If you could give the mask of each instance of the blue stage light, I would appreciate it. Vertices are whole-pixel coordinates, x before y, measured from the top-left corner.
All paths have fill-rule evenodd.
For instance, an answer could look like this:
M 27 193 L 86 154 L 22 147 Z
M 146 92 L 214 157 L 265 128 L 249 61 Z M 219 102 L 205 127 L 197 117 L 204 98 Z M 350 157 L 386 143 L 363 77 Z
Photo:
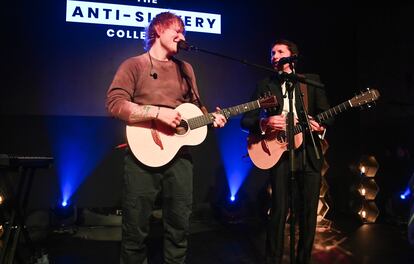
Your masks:
M 235 196 L 231 196 L 230 199 L 233 203 L 235 200 Z
M 400 197 L 403 201 L 404 200 L 411 195 L 411 191 L 409 187 L 408 186 L 404 193 L 401 194 Z
M 104 118 L 74 117 L 60 117 L 50 119 L 48 126 L 53 152 L 55 159 L 55 165 L 58 176 L 62 200 L 66 205 L 59 203 L 59 205 L 66 206 L 73 195 L 84 181 L 94 170 L 104 157 L 115 145 L 114 139 L 115 127 L 110 121 Z
M 221 155 L 227 179 L 231 197 L 235 197 L 236 195 L 253 166 L 253 164 L 250 159 L 246 158 L 247 150 L 247 133 L 243 132 L 240 127 L 240 118 L 236 118 L 228 121 L 225 127 L 219 130 L 217 130 Z
M 51 211 L 51 225 L 55 227 L 62 227 L 73 226 L 75 223 L 77 219 L 77 209 L 73 202 L 74 201 L 59 200 L 61 201 L 57 201 L 54 207 Z

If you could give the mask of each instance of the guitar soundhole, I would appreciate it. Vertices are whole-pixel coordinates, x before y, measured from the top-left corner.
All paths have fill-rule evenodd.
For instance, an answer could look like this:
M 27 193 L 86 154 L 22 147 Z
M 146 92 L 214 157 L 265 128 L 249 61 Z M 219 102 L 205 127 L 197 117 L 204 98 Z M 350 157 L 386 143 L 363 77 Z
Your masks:
M 176 126 L 176 134 L 181 135 L 183 135 L 187 133 L 188 129 L 188 124 L 185 120 L 181 120 L 180 124 L 177 128 Z

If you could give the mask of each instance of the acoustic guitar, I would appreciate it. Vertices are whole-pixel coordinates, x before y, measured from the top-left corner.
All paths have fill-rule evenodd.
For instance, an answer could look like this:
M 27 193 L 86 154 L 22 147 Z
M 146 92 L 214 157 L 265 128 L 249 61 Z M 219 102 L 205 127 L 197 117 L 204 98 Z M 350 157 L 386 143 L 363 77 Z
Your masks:
M 171 161 L 177 153 L 180 148 L 185 145 L 193 146 L 201 143 L 205 140 L 207 133 L 207 125 L 213 123 L 214 119 L 213 113 L 204 114 L 196 105 L 189 103 L 184 103 L 175 108 L 181 115 L 182 119 L 180 125 L 175 129 L 157 120 L 146 121 L 128 125 L 126 127 L 126 132 L 128 144 L 132 152 L 137 159 L 144 164 L 151 167 L 159 167 L 164 165 Z M 253 101 L 224 109 L 217 112 L 222 114 L 227 118 L 260 108 L 268 108 L 277 106 L 277 100 L 275 96 L 269 96 Z
M 274 166 L 279 160 L 283 153 L 287 149 L 286 132 L 284 131 L 268 131 L 263 135 L 258 135 L 250 134 L 247 139 L 248 143 L 247 146 L 248 150 L 248 154 L 255 166 L 261 169 L 268 169 Z M 381 94 L 375 88 L 362 93 L 330 109 L 319 114 L 315 117 L 316 121 L 321 122 L 329 119 L 352 108 L 364 105 L 377 100 Z M 303 129 L 301 125 L 294 125 L 294 149 L 298 148 L 302 143 L 302 135 Z

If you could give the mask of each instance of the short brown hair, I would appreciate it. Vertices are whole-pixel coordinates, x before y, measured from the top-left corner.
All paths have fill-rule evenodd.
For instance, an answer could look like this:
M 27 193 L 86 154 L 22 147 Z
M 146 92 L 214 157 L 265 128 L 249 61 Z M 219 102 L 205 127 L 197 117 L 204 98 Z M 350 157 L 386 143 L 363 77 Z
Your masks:
M 299 50 L 297 45 L 293 42 L 286 39 L 279 39 L 275 41 L 271 47 L 271 49 L 276 45 L 286 45 L 288 48 L 292 55 L 299 55 Z

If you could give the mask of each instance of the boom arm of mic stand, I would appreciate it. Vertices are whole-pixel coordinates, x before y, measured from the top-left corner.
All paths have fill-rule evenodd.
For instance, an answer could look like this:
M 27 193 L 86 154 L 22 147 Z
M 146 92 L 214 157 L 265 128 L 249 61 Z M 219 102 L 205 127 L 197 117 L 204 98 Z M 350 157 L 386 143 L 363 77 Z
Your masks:
M 192 45 L 188 45 L 184 50 L 190 51 L 203 52 L 208 54 L 235 61 L 239 62 L 246 65 L 268 71 L 269 72 L 274 73 L 278 73 L 275 69 L 263 66 L 258 64 L 250 63 L 245 60 L 232 57 L 203 49 L 197 47 Z M 316 87 L 323 88 L 324 84 L 321 83 L 313 80 L 308 79 L 305 77 L 299 76 L 295 74 L 288 74 L 290 75 L 285 78 L 291 79 L 290 80 L 307 84 L 312 85 Z
M 189 46 L 188 50 L 190 50 L 198 52 L 203 52 L 208 54 L 235 61 L 239 62 L 246 65 L 268 71 L 273 73 L 277 72 L 272 68 L 266 67 L 261 65 L 247 62 L 246 60 L 240 59 L 225 55 L 210 51 L 206 50 L 193 46 Z
M 281 76 L 286 79 L 289 80 L 296 82 L 298 82 L 311 85 L 319 88 L 323 88 L 324 86 L 325 85 L 315 80 L 307 79 L 306 77 L 302 76 L 300 76 L 294 73 L 290 73 L 288 74 L 286 73 L 282 73 Z

